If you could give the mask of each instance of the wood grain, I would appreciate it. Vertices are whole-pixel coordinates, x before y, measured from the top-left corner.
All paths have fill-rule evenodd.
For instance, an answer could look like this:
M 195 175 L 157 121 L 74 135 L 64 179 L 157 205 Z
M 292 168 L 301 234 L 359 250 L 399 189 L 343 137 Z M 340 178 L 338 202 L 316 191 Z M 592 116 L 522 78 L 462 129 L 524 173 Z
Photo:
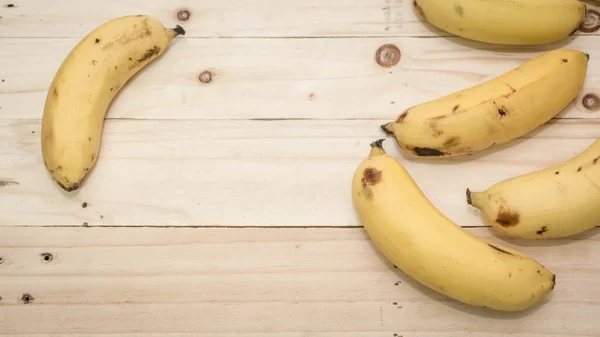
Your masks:
M 0 250 L 4 261 L 0 266 L 0 332 L 6 335 L 29 334 L 40 336 L 63 333 L 78 336 L 105 334 L 133 336 L 153 333 L 161 337 L 190 333 L 182 336 L 257 336 L 264 332 L 269 336 L 394 336 L 457 336 L 468 331 L 478 336 L 503 336 L 513 333 L 528 336 L 594 336 L 600 333 L 596 320 L 600 310 L 600 295 L 595 286 L 599 273 L 597 266 L 600 262 L 600 230 L 593 230 L 573 238 L 532 243 L 518 240 L 503 242 L 487 229 L 469 229 L 475 234 L 520 250 L 535 257 L 557 275 L 557 288 L 539 305 L 523 313 L 499 313 L 460 304 L 421 286 L 393 267 L 376 250 L 362 229 L 266 229 L 80 228 L 0 228 Z M 39 253 L 52 253 L 53 259 L 46 263 Z M 25 305 L 21 299 L 25 292 L 33 299 Z
M 489 47 L 455 38 L 424 39 L 420 38 L 292 39 L 177 39 L 162 57 L 130 81 L 113 103 L 108 114 L 108 118 L 153 119 L 388 119 L 394 119 L 404 110 L 414 105 L 484 82 L 511 70 L 540 53 L 559 47 L 579 49 L 591 54 L 585 86 L 578 97 L 557 117 L 572 118 L 599 118 L 600 110 L 588 110 L 582 104 L 582 97 L 589 93 L 600 95 L 600 36 L 587 36 L 570 40 L 566 43 L 519 49 L 498 46 Z M 0 101 L 0 119 L 41 119 L 47 90 L 57 69 L 78 39 L 49 39 L 2 39 L 0 51 Z M 401 60 L 395 67 L 383 68 L 375 62 L 377 48 L 390 42 L 401 49 Z M 201 83 L 197 76 L 206 71 L 212 72 L 212 82 Z
M 107 122 L 98 163 L 79 193 L 66 194 L 49 179 L 40 154 L 39 121 L 25 120 L 21 121 L 0 121 L 0 178 L 14 182 L 0 189 L 0 225 L 80 226 L 85 225 L 174 226 L 358 226 L 351 201 L 350 184 L 356 165 L 368 155 L 369 143 L 384 136 L 377 121 L 191 121 L 169 120 L 111 120 Z M 498 181 L 556 164 L 575 156 L 600 136 L 599 120 L 557 120 L 516 141 L 470 156 L 430 161 L 405 157 L 391 137 L 384 145 L 386 150 L 404 164 L 425 193 L 439 209 L 462 226 L 483 226 L 484 222 L 477 211 L 466 204 L 464 193 L 467 186 L 473 190 L 484 189 Z
M 85 0 L 74 1 L 70 0 L 24 0 L 13 2 L 14 6 L 8 9 L 4 3 L 0 8 L 0 37 L 82 37 L 94 28 L 115 17 L 124 15 L 145 14 L 151 15 L 162 21 L 166 26 L 181 24 L 186 28 L 188 36 L 197 37 L 288 37 L 307 36 L 316 37 L 339 36 L 448 36 L 449 34 L 423 22 L 417 15 L 412 7 L 412 0 L 330 0 L 326 1 L 310 0 L 290 0 L 274 2 L 267 0 L 246 1 L 242 0 L 221 1 L 217 0 L 182 0 L 174 3 L 166 0 L 149 0 L 141 2 L 112 0 L 103 1 Z M 177 20 L 177 12 L 185 9 L 189 12 L 187 21 Z M 598 9 L 598 5 L 591 1 L 586 3 L 590 9 Z

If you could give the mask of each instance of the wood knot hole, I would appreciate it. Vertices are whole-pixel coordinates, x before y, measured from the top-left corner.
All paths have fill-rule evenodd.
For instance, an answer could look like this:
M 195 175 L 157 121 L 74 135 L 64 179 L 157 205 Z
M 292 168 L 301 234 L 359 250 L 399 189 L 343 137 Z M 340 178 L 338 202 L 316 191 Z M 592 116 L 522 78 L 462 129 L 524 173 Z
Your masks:
M 200 82 L 205 83 L 210 83 L 212 80 L 212 76 L 211 72 L 207 71 L 205 71 L 201 73 L 200 74 L 198 77 Z
M 582 104 L 585 108 L 589 110 L 594 111 L 598 110 L 600 107 L 600 96 L 599 98 L 597 94 L 589 93 L 584 96 L 582 100 Z
M 28 304 L 32 302 L 34 299 L 34 297 L 28 293 L 24 293 L 21 297 L 21 299 L 20 299 L 24 304 Z
M 53 259 L 53 254 L 45 252 L 46 253 L 41 253 L 40 256 L 42 260 L 42 261 L 47 263 L 52 261 Z
M 1 265 L 4 261 L 4 260 L 0 255 L 0 263 Z
M 401 56 L 401 52 L 395 45 L 391 44 L 386 44 L 378 48 L 375 59 L 378 64 L 383 67 L 391 67 L 396 65 L 399 61 Z
M 179 21 L 188 21 L 191 15 L 190 11 L 187 9 L 180 9 L 179 11 L 178 9 L 176 16 Z
M 600 29 L 600 12 L 597 11 L 592 9 L 587 9 L 585 15 L 585 17 L 582 23 L 579 27 L 578 29 L 583 32 L 588 33 L 594 32 Z

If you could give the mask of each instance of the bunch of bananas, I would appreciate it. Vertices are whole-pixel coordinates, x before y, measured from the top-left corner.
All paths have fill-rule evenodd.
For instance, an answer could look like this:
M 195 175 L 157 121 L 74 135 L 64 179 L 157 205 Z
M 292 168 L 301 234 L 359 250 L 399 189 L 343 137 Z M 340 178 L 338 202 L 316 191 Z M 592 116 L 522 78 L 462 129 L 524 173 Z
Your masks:
M 381 139 L 372 143 L 370 154 L 357 166 L 352 183 L 353 203 L 363 226 L 376 247 L 403 272 L 431 289 L 463 303 L 503 311 L 517 311 L 526 309 L 539 302 L 554 288 L 556 277 L 532 257 L 473 235 L 454 223 L 431 204 L 402 164 L 384 152 Z M 509 72 L 481 84 L 405 109 L 392 121 L 381 126 L 386 134 L 393 137 L 408 158 L 427 157 L 432 160 L 470 154 L 511 141 L 539 127 L 554 117 L 575 99 L 581 90 L 586 77 L 589 55 L 579 50 L 557 49 L 540 54 Z M 481 211 L 486 222 L 501 233 L 514 238 L 529 239 L 542 239 L 563 237 L 580 233 L 595 227 L 600 221 L 600 139 L 580 154 L 561 164 L 500 182 L 482 192 L 466 190 L 466 202 Z M 496 44 L 526 45 L 550 43 L 567 38 L 582 25 L 587 6 L 576 0 L 413 0 L 414 7 L 424 20 L 441 29 L 467 39 Z
M 454 223 L 432 205 L 403 166 L 383 150 L 382 139 L 371 143 L 371 153 L 358 165 L 352 183 L 353 202 L 366 231 L 379 250 L 405 273 L 432 289 L 464 303 L 506 311 L 523 310 L 538 302 L 555 287 L 555 275 L 530 256 L 475 236 Z M 579 94 L 585 80 L 589 55 L 579 50 L 559 49 L 541 54 L 509 72 L 479 85 L 406 109 L 395 120 L 381 126 L 386 133 L 393 136 L 404 151 L 415 157 L 443 158 L 469 154 L 511 141 L 542 125 L 559 113 Z M 116 95 L 134 75 L 162 54 L 176 36 L 186 34 L 182 27 L 168 29 L 151 16 L 139 15 L 117 18 L 102 25 L 91 32 L 76 45 L 59 68 L 49 88 L 43 113 L 41 148 L 45 165 L 53 180 L 66 191 L 76 191 L 97 162 L 105 114 Z M 552 238 L 576 234 L 594 227 L 600 215 L 600 140 L 578 156 L 557 166 L 501 182 L 482 192 L 467 191 L 467 202 L 482 211 L 487 222 L 503 233 L 517 238 Z M 576 0 L 414 0 L 414 7 L 426 21 L 446 31 L 468 39 L 499 44 L 540 44 L 558 41 L 571 35 L 583 22 L 586 6 Z

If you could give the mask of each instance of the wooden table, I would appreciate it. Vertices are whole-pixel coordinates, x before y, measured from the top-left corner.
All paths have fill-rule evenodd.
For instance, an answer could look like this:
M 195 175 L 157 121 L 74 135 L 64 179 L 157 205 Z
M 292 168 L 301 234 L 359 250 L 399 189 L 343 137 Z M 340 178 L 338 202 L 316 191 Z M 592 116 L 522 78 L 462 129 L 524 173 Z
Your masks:
M 4 0 L 0 5 L 0 195 L 0 336 L 63 337 L 301 337 L 600 336 L 600 237 L 598 229 L 570 238 L 551 241 L 508 241 L 486 227 L 478 212 L 465 203 L 464 188 L 482 189 L 498 181 L 569 159 L 600 137 L 600 107 L 586 94 L 600 94 L 600 34 L 579 32 L 573 38 L 553 45 L 519 48 L 485 45 L 453 37 L 419 21 L 407 0 L 168 1 Z M 529 253 L 557 274 L 557 287 L 545 301 L 528 312 L 508 314 L 467 307 L 418 285 L 380 256 L 360 226 L 351 203 L 350 180 L 358 163 L 368 154 L 368 144 L 384 135 L 378 127 L 410 106 L 491 79 L 542 52 L 559 47 L 580 48 L 591 55 L 585 88 L 575 102 L 548 124 L 518 140 L 496 149 L 435 164 L 406 158 L 390 138 L 385 149 L 402 162 L 437 208 L 472 232 Z M 49 83 L 66 54 L 90 30 L 113 17 L 142 13 L 154 16 L 167 26 L 183 25 L 188 34 L 175 40 L 163 57 L 132 80 L 112 105 L 105 125 L 103 145 L 96 168 L 78 193 L 65 194 L 50 180 L 40 155 L 40 120 Z M 376 62 L 376 51 L 385 44 L 396 45 L 402 53 L 398 63 L 385 68 Z

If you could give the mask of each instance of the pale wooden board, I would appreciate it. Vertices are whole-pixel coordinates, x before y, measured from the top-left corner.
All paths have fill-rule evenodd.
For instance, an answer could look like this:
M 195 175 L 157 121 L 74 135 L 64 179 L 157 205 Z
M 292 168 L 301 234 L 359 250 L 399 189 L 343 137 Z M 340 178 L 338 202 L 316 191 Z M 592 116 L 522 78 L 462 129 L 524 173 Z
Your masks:
M 359 226 L 351 201 L 350 184 L 355 168 L 368 155 L 369 143 L 384 136 L 379 127 L 380 121 L 207 121 L 149 120 L 111 120 L 107 122 L 98 164 L 78 192 L 67 194 L 51 181 L 41 158 L 39 121 L 0 121 L 0 178 L 16 181 L 20 185 L 10 185 L 0 188 L 0 225 L 57 225 L 80 226 L 85 222 L 89 225 L 253 226 Z M 465 203 L 465 189 L 481 190 L 501 180 L 540 169 L 569 159 L 583 150 L 600 136 L 600 120 L 555 120 L 519 140 L 470 156 L 438 160 L 416 160 L 403 156 L 392 137 L 384 143 L 385 149 L 404 164 L 433 203 L 453 220 L 464 226 L 485 225 L 478 212 Z
M 528 336 L 597 336 L 600 332 L 597 318 L 600 313 L 600 293 L 596 287 L 600 272 L 597 267 L 600 262 L 600 230 L 596 229 L 568 239 L 538 242 L 513 240 L 505 243 L 487 229 L 469 229 L 476 235 L 506 244 L 533 256 L 557 275 L 557 286 L 548 298 L 530 310 L 519 313 L 501 313 L 460 304 L 421 286 L 396 269 L 378 253 L 362 229 L 271 229 L 35 228 L 0 228 L 0 250 L 4 261 L 0 266 L 0 331 L 6 335 L 68 333 L 83 336 L 106 333 L 170 337 L 185 333 L 198 333 L 187 336 L 256 336 L 268 332 L 267 336 L 393 336 L 394 332 L 405 337 L 424 336 L 449 337 L 472 331 L 475 336 L 505 336 L 511 333 Z M 55 259 L 47 263 L 40 258 L 39 253 L 51 253 Z M 25 292 L 35 299 L 26 305 L 20 299 Z
M 560 47 L 580 49 L 591 54 L 585 86 L 577 99 L 558 116 L 568 118 L 599 118 L 600 111 L 590 111 L 583 107 L 581 98 L 588 93 L 600 94 L 600 35 L 575 38 L 566 43 L 528 48 L 486 47 L 456 38 L 438 38 L 274 39 L 177 39 L 162 57 L 134 78 L 117 97 L 108 114 L 109 118 L 158 119 L 245 119 L 268 118 L 359 119 L 395 119 L 405 108 L 481 83 L 509 71 L 542 52 Z M 47 90 L 57 69 L 78 39 L 2 39 L 0 51 L 0 103 L 0 119 L 41 119 Z M 378 47 L 388 43 L 396 44 L 401 50 L 402 56 L 399 64 L 391 68 L 383 68 L 376 63 L 374 57 Z M 205 70 L 214 72 L 213 81 L 205 85 L 198 80 L 198 75 Z
M 449 34 L 421 21 L 412 7 L 412 0 L 292 0 L 280 1 L 258 0 L 251 1 L 239 0 L 224 1 L 216 0 L 185 0 L 174 2 L 163 0 L 130 1 L 110 0 L 104 1 L 84 0 L 23 0 L 11 2 L 16 6 L 6 9 L 4 2 L 0 7 L 0 37 L 81 37 L 101 24 L 118 16 L 140 14 L 152 15 L 169 27 L 180 23 L 187 31 L 187 36 L 200 37 L 258 37 L 329 36 L 448 36 Z M 190 13 L 189 19 L 184 22 L 177 21 L 177 11 L 186 8 Z M 585 1 L 590 9 L 598 9 L 598 5 L 591 1 Z

